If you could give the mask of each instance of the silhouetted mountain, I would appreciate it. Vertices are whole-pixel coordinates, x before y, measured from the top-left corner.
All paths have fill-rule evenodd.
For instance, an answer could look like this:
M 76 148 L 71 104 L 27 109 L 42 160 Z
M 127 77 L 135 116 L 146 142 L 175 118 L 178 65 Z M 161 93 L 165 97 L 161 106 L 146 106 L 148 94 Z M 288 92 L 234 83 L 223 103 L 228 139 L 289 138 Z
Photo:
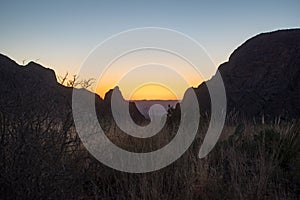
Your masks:
M 111 114 L 111 103 L 112 93 L 115 92 L 116 92 L 119 102 L 123 103 L 127 101 L 124 99 L 120 90 L 119 87 L 115 87 L 114 89 L 110 89 L 105 95 L 104 100 L 104 111 L 105 113 L 109 113 L 110 117 L 112 117 Z M 134 102 L 128 102 L 129 104 L 129 109 L 130 115 L 134 121 L 138 124 L 142 125 L 145 121 L 147 124 L 147 121 L 140 111 L 139 111 Z
M 1 95 L 0 102 L 1 110 L 9 110 L 8 112 L 16 114 L 25 113 L 25 115 L 34 112 L 41 114 L 50 111 L 51 115 L 55 116 L 59 113 L 63 117 L 63 112 L 67 112 L 68 105 L 70 105 L 71 89 L 65 87 L 57 83 L 55 74 L 53 70 L 45 68 L 38 64 L 31 62 L 25 66 L 20 66 L 15 62 L 3 55 L 0 55 L 0 91 Z
M 234 111 L 238 112 L 241 116 L 252 117 L 264 115 L 271 117 L 285 116 L 291 118 L 300 117 L 300 29 L 292 29 L 260 34 L 248 40 L 234 51 L 227 62 L 220 65 L 219 70 L 224 82 L 227 98 L 228 112 Z M 61 85 L 57 83 L 55 74 L 53 70 L 45 68 L 37 63 L 31 62 L 25 66 L 21 66 L 9 58 L 0 54 L 0 91 L 1 95 L 0 102 L 0 108 L 3 110 L 14 107 L 16 111 L 21 108 L 25 113 L 34 109 L 40 112 L 44 110 L 51 111 L 52 115 L 56 115 L 71 108 L 72 89 Z M 214 81 L 215 77 L 200 85 L 195 89 L 199 102 L 201 112 L 210 112 L 210 99 L 206 84 Z M 112 118 L 110 104 L 112 90 L 108 92 L 103 100 L 97 95 L 90 93 L 90 95 L 95 95 L 97 109 L 99 116 Z M 136 122 L 142 122 L 146 119 L 137 108 L 135 102 L 130 102 L 129 105 L 131 115 Z
M 300 117 L 300 29 L 293 29 L 289 30 L 281 30 L 269 33 L 260 34 L 248 40 L 234 51 L 230 57 L 228 62 L 224 63 L 219 66 L 219 71 L 223 79 L 226 91 L 227 98 L 228 112 L 234 111 L 245 117 L 253 117 L 263 115 L 270 118 L 281 116 L 292 118 Z M 210 99 L 207 88 L 206 83 L 203 83 L 195 89 L 198 97 L 200 107 L 203 112 L 210 111 Z M 214 82 L 214 77 L 207 82 Z
M 21 66 L 6 56 L 0 54 L 0 109 L 11 113 L 12 111 L 16 114 L 25 113 L 30 113 L 34 112 L 39 114 L 46 113 L 56 117 L 63 118 L 65 114 L 71 113 L 72 97 L 72 92 L 73 88 L 63 86 L 57 82 L 55 72 L 36 63 L 32 62 L 25 66 Z M 101 97 L 84 89 L 78 89 L 83 91 L 84 95 L 95 95 L 95 104 L 98 116 L 102 119 L 105 118 L 111 119 L 110 98 L 101 99 Z M 130 113 L 135 121 L 140 122 L 144 121 L 145 119 L 141 113 L 139 112 L 134 103 L 130 103 Z M 110 95 L 109 91 L 106 97 Z

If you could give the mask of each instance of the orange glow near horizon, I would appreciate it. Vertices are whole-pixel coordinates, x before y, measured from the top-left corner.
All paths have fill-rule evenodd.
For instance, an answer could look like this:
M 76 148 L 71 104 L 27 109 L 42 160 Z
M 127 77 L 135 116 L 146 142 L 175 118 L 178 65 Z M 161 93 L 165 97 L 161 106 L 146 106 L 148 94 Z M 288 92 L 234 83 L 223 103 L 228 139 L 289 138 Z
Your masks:
M 120 74 L 109 75 L 104 77 L 101 81 L 96 84 L 95 92 L 103 98 L 107 92 L 118 85 L 123 96 L 127 100 L 181 100 L 186 90 L 190 87 L 196 87 L 201 84 L 203 79 L 199 78 L 192 77 L 194 76 L 187 77 L 191 79 L 185 81 L 179 77 L 171 73 L 168 74 L 167 70 L 161 70 L 161 73 L 156 74 L 152 72 L 147 73 L 146 69 L 144 75 L 140 72 L 133 73 L 122 78 Z M 165 75 L 167 78 L 163 78 Z M 121 79 L 121 81 L 116 81 Z
M 204 79 L 200 73 L 196 69 L 183 59 L 177 56 L 167 52 L 159 52 L 151 50 L 144 51 L 137 51 L 117 59 L 104 70 L 98 70 L 102 72 L 101 77 L 99 77 L 96 83 L 95 92 L 103 98 L 106 92 L 118 85 L 124 98 L 128 100 L 140 100 L 144 99 L 149 100 L 181 100 L 188 87 L 195 87 L 202 83 Z
M 132 79 L 129 78 L 135 75 L 131 75 L 126 78 L 130 80 L 126 80 L 117 83 L 117 77 L 108 77 L 103 79 L 106 81 L 101 81 L 101 83 L 98 83 L 95 92 L 103 98 L 107 92 L 117 86 L 119 86 L 121 92 L 125 100 L 182 100 L 184 94 L 186 90 L 190 87 L 196 87 L 202 83 L 202 79 L 190 79 L 188 83 L 185 82 L 175 77 L 160 81 L 148 82 L 144 82 Z M 141 76 L 136 78 L 142 80 L 145 78 L 142 74 Z
M 136 84 L 131 84 L 129 83 L 120 85 L 115 82 L 111 81 L 113 82 L 107 82 L 104 84 L 98 84 L 98 86 L 95 91 L 95 93 L 96 93 L 103 98 L 107 92 L 117 86 L 119 86 L 121 92 L 125 100 L 182 100 L 184 94 L 186 90 L 190 87 L 197 87 L 202 82 L 194 82 L 194 84 L 186 85 L 174 84 L 175 87 L 171 88 L 168 87 L 161 84 L 155 83 L 147 83 L 137 87 L 133 86 Z
M 169 89 L 161 85 L 155 84 L 147 84 L 138 88 L 131 94 L 129 98 L 127 98 L 125 99 L 132 100 L 179 100 L 182 98 L 178 98 L 176 94 Z

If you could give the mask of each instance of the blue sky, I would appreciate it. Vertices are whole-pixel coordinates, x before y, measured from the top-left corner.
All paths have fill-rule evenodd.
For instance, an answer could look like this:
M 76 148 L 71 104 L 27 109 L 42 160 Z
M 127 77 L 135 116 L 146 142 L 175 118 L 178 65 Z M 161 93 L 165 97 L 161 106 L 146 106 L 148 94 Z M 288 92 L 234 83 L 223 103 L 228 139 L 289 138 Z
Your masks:
M 30 0 L 24 1 L 15 1 L 1 1 L 0 12 L 0 25 L 1 29 L 0 46 L 0 52 L 9 56 L 21 63 L 25 58 L 27 61 L 39 59 L 39 63 L 54 69 L 59 75 L 66 72 L 75 73 L 84 59 L 93 48 L 99 43 L 113 34 L 132 28 L 153 26 L 173 29 L 189 35 L 203 45 L 217 66 L 227 60 L 232 51 L 249 38 L 259 33 L 281 29 L 300 27 L 300 1 L 227 1 L 124 1 L 34 1 Z

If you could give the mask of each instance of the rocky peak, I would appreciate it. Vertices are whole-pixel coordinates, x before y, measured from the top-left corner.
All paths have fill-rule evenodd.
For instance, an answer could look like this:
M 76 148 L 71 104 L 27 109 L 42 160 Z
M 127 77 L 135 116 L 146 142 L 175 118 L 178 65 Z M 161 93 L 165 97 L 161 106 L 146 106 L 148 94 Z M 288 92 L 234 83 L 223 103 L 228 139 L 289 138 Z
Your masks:
M 37 81 L 42 82 L 53 85 L 58 83 L 57 82 L 56 76 L 54 70 L 47 68 L 44 67 L 39 64 L 34 62 L 31 62 L 26 65 L 23 69 L 37 80 Z
M 223 79 L 226 91 L 228 108 L 229 112 L 234 110 L 245 116 L 251 117 L 263 115 L 272 117 L 285 116 L 293 118 L 300 116 L 300 29 L 293 29 L 289 30 L 283 30 L 267 33 L 260 34 L 248 40 L 234 51 L 227 62 L 221 65 L 219 69 Z M 210 101 L 205 83 L 202 83 L 196 90 L 200 103 L 200 107 L 209 110 L 210 105 Z

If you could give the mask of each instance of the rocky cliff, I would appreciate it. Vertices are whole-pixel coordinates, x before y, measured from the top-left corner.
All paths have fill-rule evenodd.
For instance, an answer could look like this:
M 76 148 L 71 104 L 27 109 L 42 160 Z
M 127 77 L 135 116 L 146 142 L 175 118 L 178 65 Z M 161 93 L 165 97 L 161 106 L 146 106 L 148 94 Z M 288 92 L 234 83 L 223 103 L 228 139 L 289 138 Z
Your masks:
M 270 118 L 282 116 L 290 118 L 295 118 L 300 117 L 300 29 L 292 29 L 290 30 L 281 30 L 269 33 L 262 33 L 248 40 L 234 51 L 227 62 L 220 65 L 218 69 L 223 79 L 226 91 L 227 98 L 228 112 L 235 112 L 244 117 L 254 117 L 263 115 Z M 202 83 L 198 88 L 195 88 L 199 101 L 200 108 L 204 111 L 210 111 L 210 100 L 207 89 L 206 83 Z

